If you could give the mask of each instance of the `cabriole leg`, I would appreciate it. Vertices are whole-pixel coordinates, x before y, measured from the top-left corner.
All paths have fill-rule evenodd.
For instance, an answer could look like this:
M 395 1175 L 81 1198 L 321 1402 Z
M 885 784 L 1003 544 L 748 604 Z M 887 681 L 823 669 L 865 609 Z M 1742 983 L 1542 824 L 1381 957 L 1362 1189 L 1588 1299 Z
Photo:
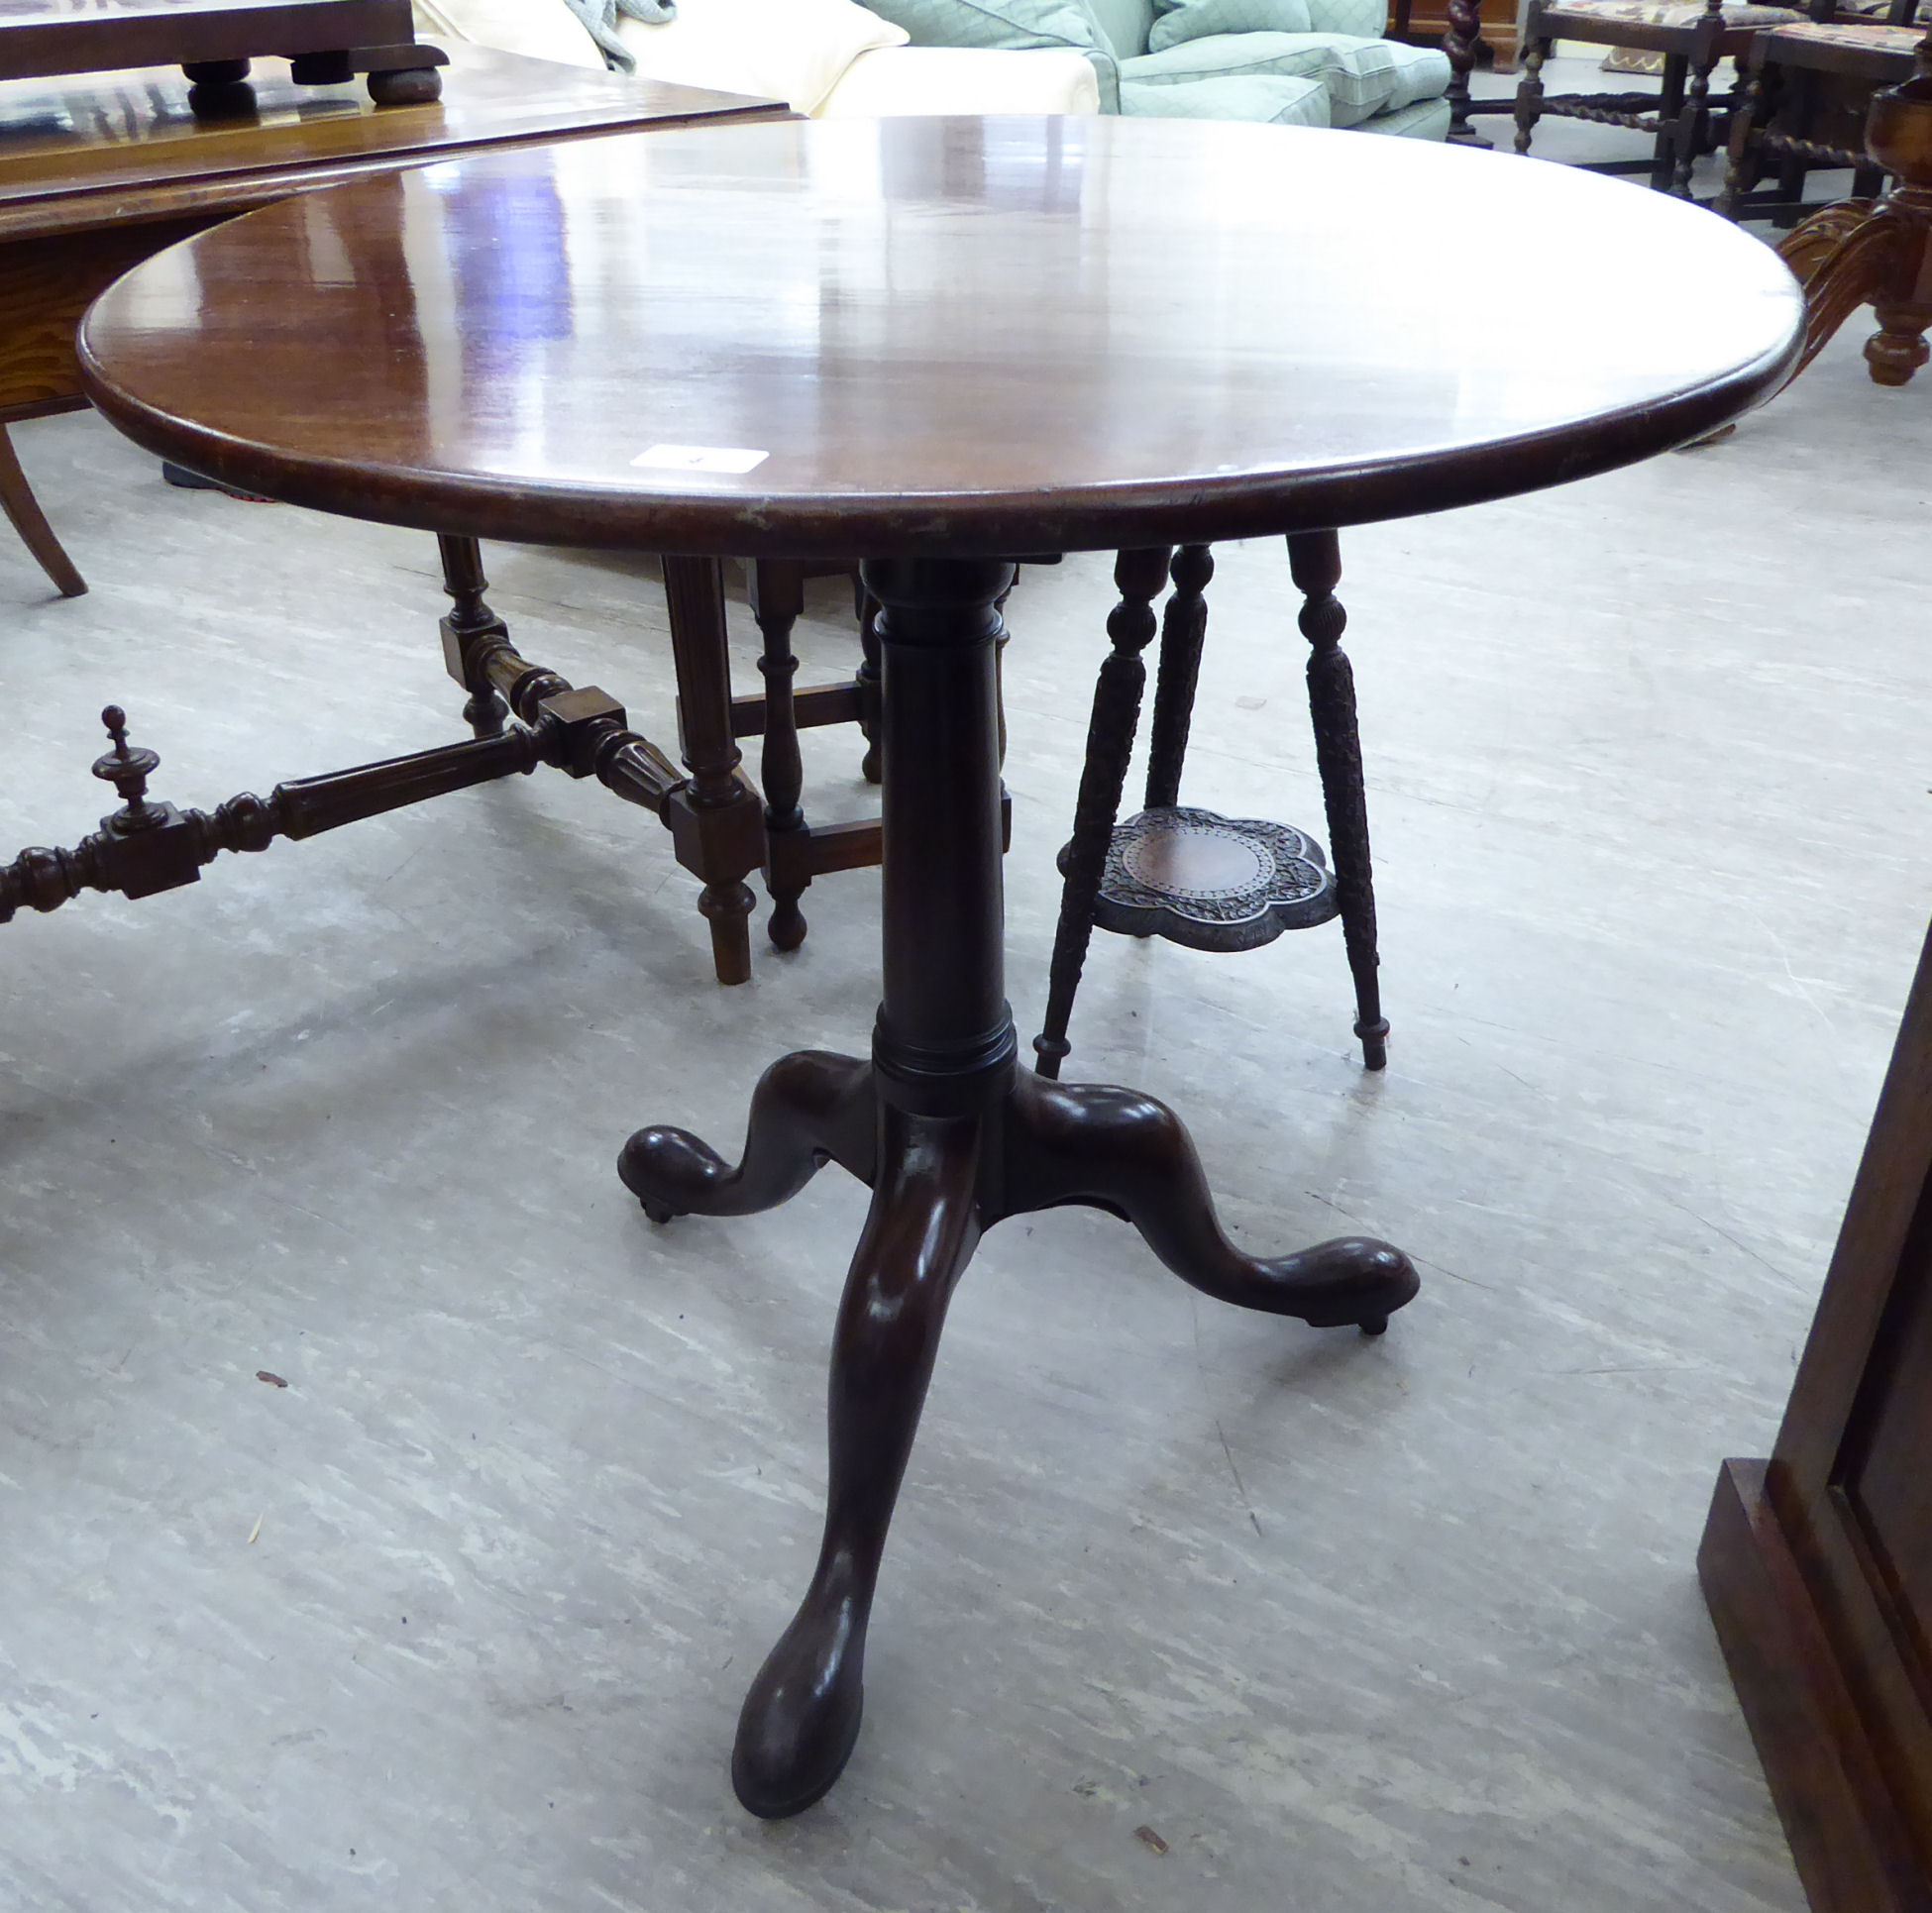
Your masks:
M 980 1237 L 974 1196 L 979 1164 L 980 1118 L 929 1118 L 888 1110 L 883 1126 L 884 1167 L 848 1276 L 836 1330 L 830 1379 L 828 1495 L 820 1554 L 805 1600 L 753 1682 L 742 1709 L 732 1759 L 733 1788 L 747 1809 L 766 1818 L 794 1814 L 816 1800 L 832 1785 L 850 1757 L 861 1723 L 864 1647 L 881 1557 L 929 1380 L 950 1296 Z

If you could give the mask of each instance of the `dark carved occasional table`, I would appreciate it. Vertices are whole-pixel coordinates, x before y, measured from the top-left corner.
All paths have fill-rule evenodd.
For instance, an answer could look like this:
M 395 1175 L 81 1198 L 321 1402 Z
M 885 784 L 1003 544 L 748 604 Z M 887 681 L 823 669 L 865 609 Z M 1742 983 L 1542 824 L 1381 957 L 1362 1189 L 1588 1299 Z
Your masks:
M 456 534 L 711 556 L 834 557 L 862 551 L 883 653 L 883 997 L 868 1058 L 800 1051 L 765 1072 L 738 1166 L 678 1128 L 643 1128 L 623 1148 L 619 1173 L 652 1217 L 748 1214 L 783 1202 L 833 1160 L 874 1191 L 838 1317 L 830 1390 L 830 1484 L 822 1552 L 804 1603 L 749 1691 L 732 1767 L 740 1799 L 765 1816 L 798 1812 L 834 1783 L 860 1728 L 862 1654 L 881 1552 L 954 1285 L 987 1227 L 1063 1203 L 1099 1207 L 1133 1224 L 1173 1273 L 1219 1300 L 1319 1325 L 1380 1329 L 1419 1286 L 1406 1255 L 1354 1237 L 1270 1259 L 1246 1255 L 1220 1229 L 1193 1143 L 1165 1106 L 1132 1090 L 1052 1083 L 1021 1071 L 1004 987 L 997 643 L 1017 556 L 1325 530 L 1512 494 L 1609 469 L 1711 432 L 1776 385 L 1796 346 L 1801 308 L 1787 271 L 1762 245 L 1698 210 L 1571 172 L 1469 152 L 1254 126 L 1104 118 L 802 123 L 654 135 L 376 180 L 257 214 L 192 241 L 185 262 L 137 269 L 96 303 L 82 331 L 82 367 L 94 401 L 137 442 L 241 487 L 323 510 Z M 522 695 L 523 735 L 455 748 L 599 774 L 628 749 L 589 692 Z M 200 860 L 321 826 L 310 789 L 106 831 L 109 864 L 146 830 L 172 831 Z M 43 852 L 17 881 L 52 901 L 93 879 L 66 853 Z M 1469 221 L 1540 236 L 1521 259 L 1471 253 Z M 101 774 L 138 789 L 123 750 Z M 1361 206 L 1383 227 L 1364 247 Z

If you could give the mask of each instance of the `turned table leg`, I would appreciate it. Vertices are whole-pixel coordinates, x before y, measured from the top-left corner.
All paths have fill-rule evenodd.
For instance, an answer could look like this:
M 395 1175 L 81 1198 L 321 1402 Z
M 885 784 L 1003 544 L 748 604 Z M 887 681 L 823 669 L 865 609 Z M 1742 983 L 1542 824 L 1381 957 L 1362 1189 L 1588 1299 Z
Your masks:
M 1169 571 L 1174 589 L 1163 611 L 1155 695 L 1149 733 L 1149 754 L 1144 808 L 1177 807 L 1208 618 L 1205 592 L 1215 570 L 1210 546 L 1189 544 L 1176 551 Z
M 1278 1258 L 1255 1258 L 1234 1244 L 1217 1222 L 1199 1160 L 1180 1120 L 1159 1102 L 1129 1090 L 1053 1084 L 1017 1071 L 1018 1041 L 1004 992 L 997 606 L 1014 567 L 994 561 L 868 561 L 864 582 L 882 606 L 883 991 L 870 1060 L 802 1051 L 773 1065 L 755 1091 L 743 1158 L 735 1168 L 687 1131 L 661 1126 L 636 1131 L 619 1157 L 620 1178 L 657 1222 L 681 1215 L 742 1215 L 786 1201 L 826 1161 L 838 1161 L 874 1192 L 837 1317 L 829 1406 L 830 1462 L 821 1550 L 801 1605 L 751 1686 L 739 1722 L 731 1772 L 742 1804 L 767 1818 L 800 1812 L 836 1782 L 860 1732 L 866 1636 L 887 1531 L 932 1369 L 948 1300 L 983 1231 L 1006 1218 L 1070 1203 L 1099 1207 L 1129 1222 L 1168 1268 L 1202 1292 L 1239 1307 L 1377 1333 L 1419 1288 L 1409 1259 L 1384 1242 L 1350 1236 Z M 1124 557 L 1136 592 L 1151 568 L 1154 594 L 1165 552 Z
M 483 597 L 488 583 L 483 569 L 480 542 L 472 537 L 445 534 L 437 536 L 445 588 L 453 606 L 439 623 L 448 674 L 467 691 L 462 714 L 478 738 L 501 734 L 508 708 L 484 671 L 487 646 L 508 641 L 507 626 Z
M 798 661 L 792 650 L 792 632 L 805 607 L 805 567 L 793 561 L 758 560 L 751 567 L 750 603 L 764 642 L 759 668 L 765 684 L 765 716 L 759 778 L 765 795 L 766 872 L 773 908 L 767 931 L 773 944 L 782 951 L 794 950 L 803 942 L 807 927 L 798 902 L 810 880 L 806 854 L 809 843 L 802 807 L 803 774 L 794 691 Z
M 1095 908 L 1128 769 L 1146 674 L 1143 653 L 1158 628 L 1152 602 L 1165 585 L 1171 546 L 1119 553 L 1114 574 L 1121 599 L 1106 624 L 1114 649 L 1102 664 L 1095 691 L 1071 839 L 1062 857 L 1063 894 L 1049 969 L 1048 997 L 1041 1031 L 1033 1040 L 1037 1072 L 1053 1079 L 1069 1049 L 1066 1032 L 1094 927 Z
M 738 984 L 750 978 L 749 916 L 755 898 L 743 878 L 765 861 L 764 804 L 739 772 L 741 756 L 732 731 L 723 585 L 717 559 L 664 556 L 663 567 L 678 689 L 681 752 L 692 781 L 665 805 L 679 861 L 704 881 L 698 906 L 710 925 L 715 974 L 721 984 Z
M 32 555 L 60 594 L 71 597 L 87 593 L 87 585 L 59 543 L 31 488 L 4 423 L 0 423 L 0 506 Z
M 1340 540 L 1333 531 L 1296 534 L 1287 539 L 1292 578 L 1305 596 L 1298 625 L 1312 647 L 1307 667 L 1308 693 L 1345 951 L 1357 995 L 1355 1029 L 1367 1070 L 1386 1067 L 1388 1026 L 1380 1011 L 1377 933 L 1367 818 L 1352 669 L 1339 642 L 1347 618 L 1334 591 L 1341 576 Z

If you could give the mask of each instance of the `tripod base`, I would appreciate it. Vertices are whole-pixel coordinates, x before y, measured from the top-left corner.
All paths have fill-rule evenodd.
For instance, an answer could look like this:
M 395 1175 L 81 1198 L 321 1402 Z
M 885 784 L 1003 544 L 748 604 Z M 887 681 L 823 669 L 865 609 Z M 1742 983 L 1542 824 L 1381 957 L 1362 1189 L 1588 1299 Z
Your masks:
M 1385 1242 L 1349 1236 L 1271 1260 L 1244 1255 L 1221 1230 L 1197 1153 L 1180 1119 L 1158 1100 L 1125 1089 L 1051 1082 L 1005 1066 L 990 1071 L 978 1113 L 922 1116 L 897 1106 L 898 1085 L 861 1059 L 804 1050 L 775 1063 L 755 1089 L 743 1159 L 734 1167 L 686 1130 L 653 1126 L 634 1133 L 620 1155 L 619 1176 L 652 1218 L 748 1215 L 783 1203 L 832 1160 L 873 1188 L 872 1204 L 847 1279 L 831 1357 L 829 1489 L 821 1555 L 804 1602 L 751 1687 L 741 1717 L 731 1770 L 738 1797 L 753 1814 L 781 1818 L 812 1804 L 837 1780 L 860 1731 L 864 1645 L 879 1563 L 953 1288 L 986 1229 L 1010 1217 L 1073 1203 L 1102 1209 L 1132 1224 L 1165 1265 L 1197 1290 L 1235 1306 L 1377 1334 L 1420 1286 L 1410 1259 Z

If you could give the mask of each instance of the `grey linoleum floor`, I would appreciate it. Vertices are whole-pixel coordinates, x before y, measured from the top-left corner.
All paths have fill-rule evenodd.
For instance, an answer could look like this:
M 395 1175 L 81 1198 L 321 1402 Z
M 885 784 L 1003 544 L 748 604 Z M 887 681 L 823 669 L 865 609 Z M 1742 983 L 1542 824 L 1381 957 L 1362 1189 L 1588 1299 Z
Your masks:
M 1376 845 L 1392 1068 L 1361 1074 L 1334 925 L 1234 959 L 1102 939 L 1078 1008 L 1071 1075 L 1134 1081 L 1182 1108 L 1242 1241 L 1276 1248 L 1364 1228 L 1409 1246 L 1428 1286 L 1381 1342 L 1225 1311 L 1188 1292 L 1108 1218 L 1065 1211 L 996 1230 L 960 1292 L 887 1563 L 860 1750 L 832 1798 L 792 1824 L 757 1824 L 733 1804 L 724 1767 L 741 1690 L 801 1592 L 815 1547 L 826 1338 L 863 1193 L 833 1170 L 769 1217 L 652 1228 L 613 1179 L 616 1146 L 642 1120 L 682 1119 L 732 1148 L 756 1073 L 784 1047 L 864 1045 L 875 1000 L 876 873 L 816 884 L 808 943 L 733 992 L 714 987 L 693 890 L 651 817 L 548 774 L 213 868 L 199 886 L 138 904 L 92 896 L 0 938 L 0 1904 L 10 1913 L 398 1909 L 902 1913 L 1796 1913 L 1803 1903 L 1693 1582 L 1692 1557 L 1719 1459 L 1770 1444 L 1932 903 L 1923 589 L 1932 390 L 1870 386 L 1852 334 L 1730 442 L 1531 499 L 1350 534 L 1344 543 Z M 59 603 L 11 545 L 0 550 L 1 843 L 71 842 L 107 807 L 88 772 L 109 698 L 164 758 L 158 794 L 189 803 L 455 736 L 428 539 L 162 487 L 154 464 L 86 415 L 21 428 L 20 450 L 94 591 Z M 1011 606 L 1011 997 L 1035 1027 L 1109 572 L 1088 557 L 1028 575 Z M 1224 548 L 1186 797 L 1234 812 L 1320 820 L 1282 553 Z M 650 564 L 498 550 L 495 599 L 531 650 L 669 730 L 668 652 Z M 850 736 L 816 734 L 808 767 L 819 815 L 864 810 Z M 839 588 L 823 586 L 801 640 L 810 682 L 851 668 Z

